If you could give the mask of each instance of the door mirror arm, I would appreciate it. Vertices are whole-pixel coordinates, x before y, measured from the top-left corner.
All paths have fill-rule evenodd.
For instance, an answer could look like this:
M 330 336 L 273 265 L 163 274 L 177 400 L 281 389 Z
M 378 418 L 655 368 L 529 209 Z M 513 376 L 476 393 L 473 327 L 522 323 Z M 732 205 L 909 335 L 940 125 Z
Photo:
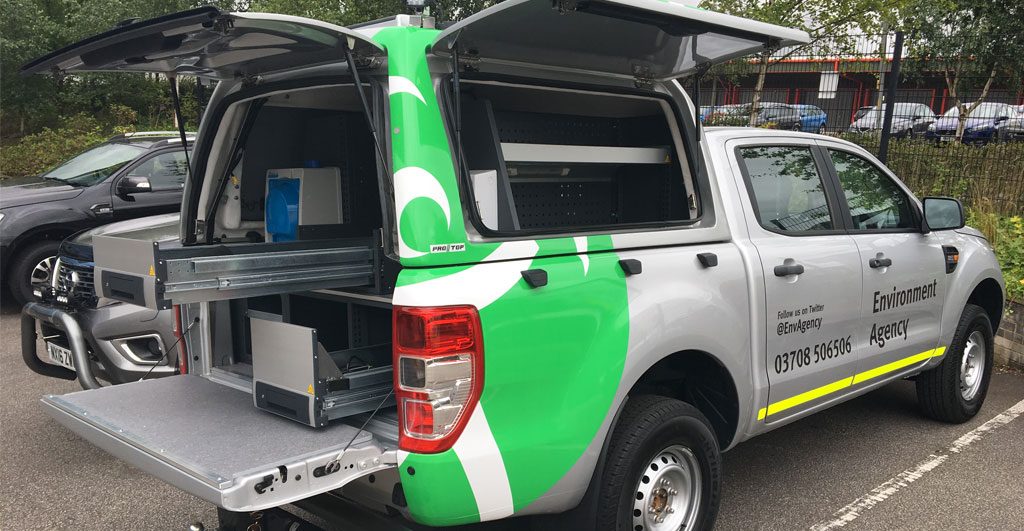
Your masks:
M 139 193 L 147 193 L 152 191 L 152 185 L 150 179 L 145 176 L 128 175 L 119 181 L 116 188 L 118 196 L 127 201 L 135 201 L 133 195 Z

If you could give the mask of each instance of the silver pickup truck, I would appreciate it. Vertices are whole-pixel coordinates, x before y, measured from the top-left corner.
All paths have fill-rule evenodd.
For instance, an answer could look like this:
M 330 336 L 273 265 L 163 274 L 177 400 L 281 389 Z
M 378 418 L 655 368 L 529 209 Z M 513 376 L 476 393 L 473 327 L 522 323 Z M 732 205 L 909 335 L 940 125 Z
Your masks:
M 174 374 L 180 371 L 174 333 L 174 313 L 169 310 L 151 309 L 96 295 L 95 282 L 93 237 L 119 233 L 136 239 L 177 240 L 178 214 L 166 214 L 112 223 L 71 236 L 60 244 L 48 286 L 36 286 L 36 301 L 29 302 L 22 308 L 22 355 L 27 367 L 41 375 L 79 381 L 85 389 L 99 388 L 101 380 L 113 384 Z M 37 330 L 42 343 L 37 343 Z
M 918 198 L 870 153 L 850 143 L 819 135 L 745 128 L 702 128 L 684 84 L 716 62 L 808 41 L 806 33 L 657 0 L 508 0 L 440 30 L 429 17 L 408 15 L 351 28 L 290 16 L 198 9 L 119 27 L 29 63 L 24 72 L 138 71 L 205 76 L 218 81 L 198 136 L 182 208 L 180 240 L 156 242 L 111 234 L 94 238 L 98 289 L 105 297 L 178 312 L 188 365 L 181 375 L 42 399 L 57 421 L 128 463 L 222 508 L 224 529 L 244 529 L 289 503 L 320 513 L 352 506 L 342 496 L 430 527 L 543 515 L 587 530 L 706 529 L 714 525 L 721 493 L 721 451 L 898 379 L 915 379 L 923 413 L 944 422 L 964 422 L 982 408 L 992 368 L 992 332 L 1002 316 L 1003 279 L 992 251 L 952 198 Z

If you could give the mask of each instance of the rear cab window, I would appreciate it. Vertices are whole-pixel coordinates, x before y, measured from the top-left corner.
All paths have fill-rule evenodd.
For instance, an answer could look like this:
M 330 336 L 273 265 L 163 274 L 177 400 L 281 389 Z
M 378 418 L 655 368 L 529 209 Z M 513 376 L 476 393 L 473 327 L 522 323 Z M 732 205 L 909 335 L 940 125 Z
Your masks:
M 745 146 L 737 149 L 738 158 L 743 168 L 744 178 L 758 222 L 766 230 L 790 235 L 813 234 L 836 229 L 837 225 L 829 204 L 826 186 L 810 145 L 779 145 L 775 146 Z

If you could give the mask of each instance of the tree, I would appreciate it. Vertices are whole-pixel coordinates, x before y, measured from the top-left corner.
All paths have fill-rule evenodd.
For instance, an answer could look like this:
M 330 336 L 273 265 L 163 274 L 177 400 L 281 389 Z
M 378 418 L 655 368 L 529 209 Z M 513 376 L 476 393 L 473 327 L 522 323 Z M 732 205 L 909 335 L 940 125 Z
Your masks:
M 766 49 L 757 55 L 758 68 L 749 120 L 751 126 L 755 125 L 760 108 L 761 98 L 766 76 L 771 65 L 794 54 L 811 50 L 823 54 L 836 54 L 851 46 L 856 31 L 867 32 L 877 31 L 882 21 L 896 11 L 903 0 L 888 2 L 884 0 L 818 0 L 811 2 L 803 0 L 701 0 L 701 7 L 716 11 L 783 26 L 802 29 L 810 35 L 810 43 L 788 48 L 783 51 Z
M 959 116 L 956 137 L 961 140 L 968 117 L 988 96 L 994 82 L 1000 74 L 1019 81 L 1024 68 L 1024 41 L 1020 38 L 1024 31 L 1024 4 L 1017 0 L 921 0 L 912 5 L 905 23 L 913 32 L 914 44 L 911 51 L 916 59 L 914 68 L 940 72 L 944 78 L 947 90 L 959 111 Z M 973 92 L 977 94 L 975 101 L 968 103 L 964 101 Z

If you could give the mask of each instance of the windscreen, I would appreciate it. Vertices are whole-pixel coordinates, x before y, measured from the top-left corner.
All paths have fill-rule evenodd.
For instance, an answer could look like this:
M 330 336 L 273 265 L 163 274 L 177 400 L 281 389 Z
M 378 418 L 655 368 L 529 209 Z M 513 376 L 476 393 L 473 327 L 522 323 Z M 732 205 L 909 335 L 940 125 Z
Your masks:
M 1000 104 L 990 104 L 982 103 L 968 114 L 970 118 L 996 118 L 1000 116 L 1007 116 L 1009 113 L 1007 106 Z M 959 107 L 953 106 L 942 115 L 945 117 L 959 117 Z
M 915 117 L 918 107 L 914 105 L 896 103 L 894 106 L 893 115 L 897 117 Z M 869 119 L 884 119 L 884 109 L 872 108 L 869 110 L 865 111 L 861 117 Z
M 119 170 L 146 150 L 146 148 L 129 144 L 112 143 L 101 145 L 86 151 L 74 157 L 41 176 L 46 179 L 63 181 L 76 186 L 89 186 L 99 183 Z

